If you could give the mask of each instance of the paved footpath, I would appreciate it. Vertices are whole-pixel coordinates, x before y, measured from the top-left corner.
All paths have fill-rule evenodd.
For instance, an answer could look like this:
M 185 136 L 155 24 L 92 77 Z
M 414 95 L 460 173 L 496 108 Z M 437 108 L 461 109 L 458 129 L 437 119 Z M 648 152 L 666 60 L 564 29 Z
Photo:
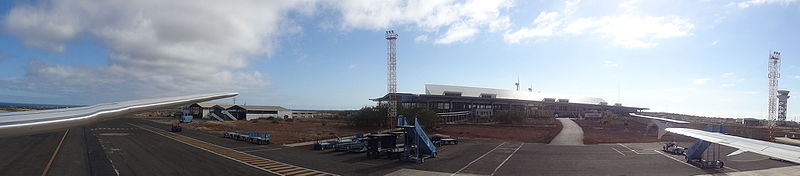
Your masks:
M 561 122 L 562 126 L 562 130 L 557 135 L 550 143 L 550 145 L 584 145 L 583 140 L 584 134 L 582 128 L 576 123 L 573 120 L 565 118 L 556 118 Z

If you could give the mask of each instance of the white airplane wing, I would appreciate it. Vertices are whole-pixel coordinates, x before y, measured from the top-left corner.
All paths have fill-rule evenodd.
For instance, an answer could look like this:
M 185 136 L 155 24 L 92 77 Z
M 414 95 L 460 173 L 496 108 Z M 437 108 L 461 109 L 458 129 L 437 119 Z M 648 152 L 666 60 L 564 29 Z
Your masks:
M 637 117 L 646 118 L 651 119 L 658 120 L 675 123 L 682 124 L 687 124 L 691 122 L 689 122 L 683 121 L 670 119 L 658 117 L 654 117 L 650 116 L 640 115 L 633 113 L 629 113 L 629 115 Z
M 796 163 L 800 163 L 800 147 L 776 143 L 752 139 L 718 133 L 686 128 L 667 128 L 666 131 L 699 139 L 739 149 L 739 151 L 734 152 L 728 156 L 751 152 Z
M 90 124 L 101 120 L 112 119 L 122 117 L 122 115 L 151 110 L 178 106 L 224 98 L 236 96 L 239 93 L 215 93 L 211 94 L 207 94 L 173 97 L 169 97 L 137 100 L 100 104 L 90 106 L 71 108 L 30 111 L 0 113 L 0 137 L 34 134 L 58 130 L 83 125 Z

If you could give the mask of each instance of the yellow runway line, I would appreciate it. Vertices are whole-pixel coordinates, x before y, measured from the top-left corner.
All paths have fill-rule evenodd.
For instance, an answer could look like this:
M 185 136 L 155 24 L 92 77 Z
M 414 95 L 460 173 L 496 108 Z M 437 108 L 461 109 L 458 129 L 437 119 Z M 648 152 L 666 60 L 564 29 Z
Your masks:
M 46 176 L 48 172 L 50 167 L 51 167 L 52 163 L 60 150 L 61 147 L 69 131 L 69 129 L 67 129 L 61 139 L 57 146 L 48 162 L 45 167 L 41 175 L 44 176 Z

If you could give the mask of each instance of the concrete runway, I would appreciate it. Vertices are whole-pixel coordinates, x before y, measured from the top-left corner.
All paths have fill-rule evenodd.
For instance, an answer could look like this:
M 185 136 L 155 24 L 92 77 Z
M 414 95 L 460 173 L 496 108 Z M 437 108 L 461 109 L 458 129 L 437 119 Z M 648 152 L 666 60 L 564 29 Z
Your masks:
M 686 164 L 682 157 L 661 153 L 659 143 L 625 144 L 611 144 L 571 146 L 466 139 L 457 145 L 439 147 L 439 157 L 426 160 L 423 164 L 403 162 L 396 159 L 367 159 L 364 154 L 311 150 L 310 146 L 292 147 L 277 145 L 257 145 L 229 139 L 211 133 L 189 130 L 174 134 L 182 138 L 200 141 L 232 152 L 237 157 L 226 157 L 180 142 L 175 138 L 161 135 L 159 129 L 166 130 L 168 125 L 140 119 L 124 118 L 100 123 L 84 128 L 71 129 L 64 141 L 49 170 L 49 175 L 133 175 L 276 175 L 286 173 L 307 173 L 304 169 L 342 175 L 556 175 L 690 175 L 740 171 L 748 171 L 798 165 L 770 160 L 743 163 L 726 162 L 727 168 L 720 170 L 702 170 Z M 55 133 L 0 139 L 0 159 L 0 175 L 41 175 L 54 150 L 64 133 Z M 283 164 L 249 164 L 257 158 Z M 719 150 L 723 153 L 734 150 L 723 146 Z

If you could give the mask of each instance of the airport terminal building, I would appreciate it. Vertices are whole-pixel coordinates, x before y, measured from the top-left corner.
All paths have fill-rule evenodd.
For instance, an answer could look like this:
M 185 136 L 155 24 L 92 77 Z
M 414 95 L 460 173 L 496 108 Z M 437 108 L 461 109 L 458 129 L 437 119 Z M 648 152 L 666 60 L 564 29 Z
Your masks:
M 525 112 L 530 117 L 564 117 L 587 118 L 599 118 L 610 113 L 619 114 L 625 114 L 647 110 L 649 108 L 630 107 L 619 104 L 610 105 L 601 98 L 558 95 L 521 91 L 486 88 L 460 86 L 425 84 L 425 94 L 396 93 L 396 99 L 403 107 L 420 107 L 434 109 L 441 115 L 447 115 L 456 114 L 481 117 L 490 116 L 499 110 L 517 110 Z M 389 100 L 389 94 L 371 100 L 381 105 L 387 104 Z

